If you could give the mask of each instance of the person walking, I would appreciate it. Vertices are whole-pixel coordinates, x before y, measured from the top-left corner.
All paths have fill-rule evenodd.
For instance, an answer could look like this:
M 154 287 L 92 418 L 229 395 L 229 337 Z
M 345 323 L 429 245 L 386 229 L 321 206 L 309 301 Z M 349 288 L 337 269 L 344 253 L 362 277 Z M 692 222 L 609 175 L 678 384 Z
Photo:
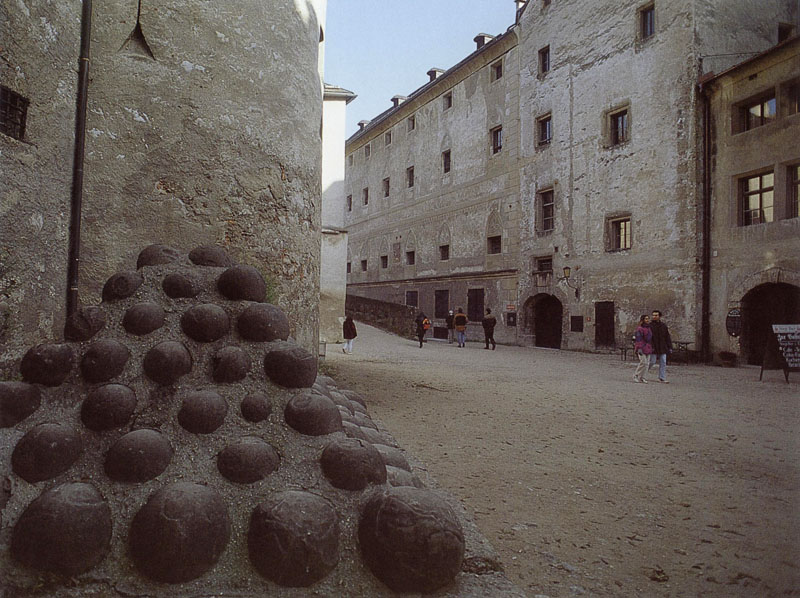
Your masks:
M 343 349 L 343 353 L 348 354 L 352 354 L 353 342 L 357 335 L 356 327 L 351 316 L 347 315 L 343 323 L 343 335 L 345 342 Z
M 416 327 L 416 331 L 419 342 L 419 347 L 422 348 L 425 334 L 431 325 L 430 321 L 424 313 L 421 310 L 415 319 Z
M 669 331 L 667 326 L 661 319 L 662 313 L 658 310 L 653 310 L 650 324 L 650 328 L 652 332 L 652 340 L 653 352 L 650 356 L 648 371 L 658 362 L 659 374 L 658 378 L 660 383 L 669 383 L 666 379 L 666 367 L 667 355 L 672 352 L 672 343 Z
M 642 383 L 649 383 L 644 376 L 649 368 L 649 364 L 650 356 L 653 352 L 652 339 L 653 336 L 650 327 L 650 316 L 643 314 L 640 318 L 639 324 L 636 329 L 634 338 L 635 342 L 634 347 L 636 354 L 639 359 L 639 363 L 636 368 L 633 378 L 635 382 Z
M 497 321 L 495 316 L 491 312 L 491 308 L 486 308 L 486 315 L 481 322 L 484 330 L 485 342 L 485 349 L 489 349 L 490 342 L 494 351 L 496 347 L 496 343 L 494 339 L 494 331 Z
M 454 338 L 454 314 L 452 310 L 450 310 L 445 320 L 448 333 L 448 343 L 452 345 Z
M 454 317 L 454 324 L 457 336 L 458 344 L 459 348 L 465 347 L 466 339 L 466 332 L 468 320 L 467 316 L 463 312 L 462 308 L 459 307 Z

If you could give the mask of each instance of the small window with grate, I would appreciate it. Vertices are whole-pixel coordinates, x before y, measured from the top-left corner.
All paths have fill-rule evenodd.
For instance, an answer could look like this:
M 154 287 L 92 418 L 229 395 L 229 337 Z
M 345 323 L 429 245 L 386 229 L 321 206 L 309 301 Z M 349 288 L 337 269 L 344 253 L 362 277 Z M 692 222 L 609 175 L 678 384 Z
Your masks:
M 20 140 L 24 139 L 29 101 L 19 94 L 4 86 L 0 85 L 0 132 L 13 138 Z

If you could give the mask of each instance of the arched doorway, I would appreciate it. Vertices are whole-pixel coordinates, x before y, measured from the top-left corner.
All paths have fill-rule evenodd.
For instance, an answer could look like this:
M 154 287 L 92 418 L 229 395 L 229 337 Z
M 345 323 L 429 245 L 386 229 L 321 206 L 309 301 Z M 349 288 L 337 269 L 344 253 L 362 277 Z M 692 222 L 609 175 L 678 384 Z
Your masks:
M 793 324 L 800 323 L 800 287 L 784 283 L 766 283 L 755 287 L 745 294 L 742 300 L 742 325 L 741 348 L 748 364 L 755 365 L 761 365 L 767 344 L 772 335 L 771 324 Z
M 524 320 L 523 325 L 524 333 L 533 337 L 533 344 L 538 347 L 561 348 L 563 307 L 561 302 L 554 296 L 542 293 L 528 299 L 524 306 Z

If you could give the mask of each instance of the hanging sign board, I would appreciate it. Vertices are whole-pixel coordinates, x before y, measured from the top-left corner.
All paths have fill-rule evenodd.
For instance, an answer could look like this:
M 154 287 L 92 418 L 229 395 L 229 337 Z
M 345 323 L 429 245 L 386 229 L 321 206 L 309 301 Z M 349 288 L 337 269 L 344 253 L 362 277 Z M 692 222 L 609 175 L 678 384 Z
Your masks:
M 742 318 L 740 309 L 730 309 L 726 318 L 726 329 L 729 335 L 733 337 L 739 337 L 742 329 Z

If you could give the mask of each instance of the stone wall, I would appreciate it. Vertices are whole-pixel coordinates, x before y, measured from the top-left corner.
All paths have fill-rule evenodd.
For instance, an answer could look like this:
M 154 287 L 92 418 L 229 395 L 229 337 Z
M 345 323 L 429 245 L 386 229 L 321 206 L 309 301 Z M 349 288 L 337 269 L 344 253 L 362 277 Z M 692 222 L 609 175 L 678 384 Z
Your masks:
M 84 303 L 97 302 L 102 282 L 119 269 L 132 267 L 125 258 L 136 248 L 160 241 L 184 249 L 211 241 L 226 247 L 235 259 L 257 267 L 275 286 L 275 302 L 284 307 L 295 323 L 291 334 L 305 347 L 316 350 L 320 239 L 320 128 L 322 92 L 317 59 L 321 25 L 312 2 L 283 0 L 267 4 L 238 1 L 220 7 L 181 0 L 158 0 L 140 6 L 133 0 L 95 4 L 92 34 L 79 292 Z M 3 45 L 6 65 L 0 72 L 0 82 L 30 100 L 27 135 L 21 142 L 0 135 L 0 207 L 0 302 L 6 305 L 5 354 L 16 355 L 34 339 L 60 337 L 64 314 L 73 129 L 81 2 L 70 1 L 53 4 L 0 3 L 0 38 L 14 41 Z
M 414 337 L 416 333 L 415 318 L 419 310 L 409 306 L 348 294 L 346 301 L 346 314 L 352 316 L 354 319 L 396 334 L 405 337 Z

